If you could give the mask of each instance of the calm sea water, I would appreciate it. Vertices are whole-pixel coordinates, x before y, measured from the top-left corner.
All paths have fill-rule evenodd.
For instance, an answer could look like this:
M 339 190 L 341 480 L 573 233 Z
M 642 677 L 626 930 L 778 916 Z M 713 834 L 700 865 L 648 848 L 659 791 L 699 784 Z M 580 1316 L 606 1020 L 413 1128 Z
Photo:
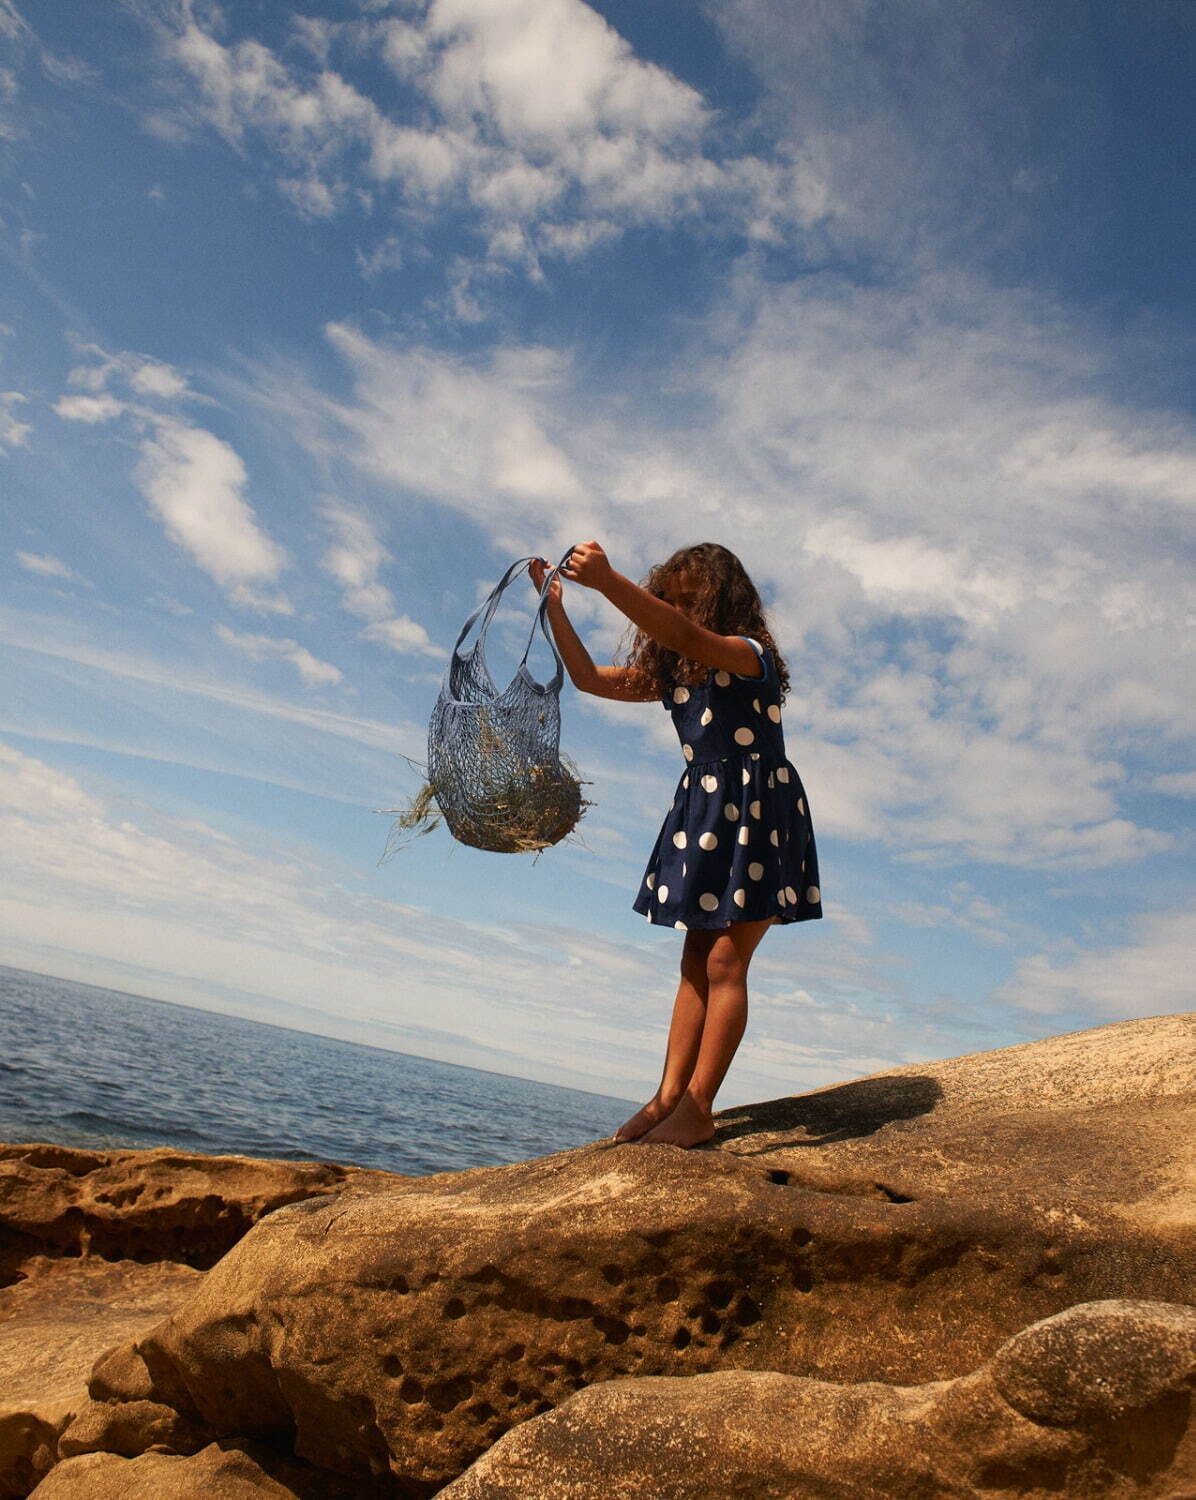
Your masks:
M 188 1151 L 331 1161 L 417 1174 L 518 1161 L 606 1137 L 634 1110 L 625 1101 L 349 1043 L 0 966 L 0 1141 L 46 1141 L 77 1146 L 142 1148 L 165 1145 Z

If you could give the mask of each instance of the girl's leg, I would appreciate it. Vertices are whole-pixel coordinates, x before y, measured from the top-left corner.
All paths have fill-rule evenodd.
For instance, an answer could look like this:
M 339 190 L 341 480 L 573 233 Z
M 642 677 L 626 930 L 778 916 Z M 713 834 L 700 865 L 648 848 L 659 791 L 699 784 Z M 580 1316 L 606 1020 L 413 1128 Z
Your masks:
M 706 957 L 707 998 L 699 1051 L 685 1090 L 669 1116 L 637 1138 L 642 1143 L 669 1143 L 684 1146 L 697 1145 L 714 1135 L 712 1112 L 714 1099 L 745 1030 L 747 1017 L 747 976 L 752 955 L 773 919 L 735 924 L 715 934 Z
M 698 1056 L 706 1013 L 707 989 L 707 957 L 714 940 L 721 934 L 711 931 L 687 930 L 681 962 L 681 977 L 674 1005 L 661 1084 L 653 1098 L 615 1132 L 613 1140 L 621 1142 L 637 1138 L 669 1115 L 682 1097 Z

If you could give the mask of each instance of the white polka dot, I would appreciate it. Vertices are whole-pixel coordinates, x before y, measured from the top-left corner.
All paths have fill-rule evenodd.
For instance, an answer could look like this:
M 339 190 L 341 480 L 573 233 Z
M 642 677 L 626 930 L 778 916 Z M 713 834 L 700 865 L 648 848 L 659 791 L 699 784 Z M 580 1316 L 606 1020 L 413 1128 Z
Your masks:
M 731 680 L 729 673 L 721 669 L 715 672 L 715 681 L 720 686 L 728 686 Z
M 692 761 L 694 753 L 692 747 L 688 744 L 683 744 L 682 749 L 684 756 L 687 761 Z
M 685 848 L 687 843 L 687 834 L 683 831 L 679 831 L 673 834 L 672 840 L 675 846 L 679 849 Z
M 731 802 L 725 803 L 724 814 L 728 819 L 733 821 L 738 819 L 739 815 L 739 809 L 737 805 Z
M 716 776 L 712 774 L 706 774 L 701 779 L 701 786 L 709 793 L 714 792 L 718 786 L 718 780 Z
M 687 930 L 687 924 L 680 920 L 674 922 L 675 929 Z
M 779 838 L 777 829 L 773 829 L 770 833 L 770 841 L 774 846 L 779 847 Z
M 741 908 L 745 905 L 746 897 L 746 892 L 744 888 L 739 888 L 734 893 L 733 898 L 736 904 Z
M 772 772 L 770 772 L 768 777 L 767 784 L 768 788 L 771 789 L 774 787 L 774 776 Z
M 689 688 L 683 686 L 679 686 L 674 689 L 673 695 L 675 703 L 684 703 L 688 701 L 690 696 Z
M 757 713 L 761 712 L 760 703 L 758 697 L 753 700 L 753 708 Z
M 646 878 L 646 884 L 648 889 L 651 890 L 655 883 L 655 873 L 649 873 Z
M 759 819 L 761 815 L 761 803 L 757 798 L 749 803 L 749 813 L 754 818 Z
M 708 706 L 700 717 L 700 724 L 704 726 L 710 724 L 713 718 L 713 712 Z
M 749 877 L 754 880 L 758 880 L 762 878 L 764 871 L 764 867 L 762 863 L 758 862 L 753 862 L 748 865 L 747 873 Z
M 795 890 L 791 885 L 784 888 L 788 902 L 796 904 L 799 899 Z
M 749 828 L 746 824 L 740 827 L 738 834 L 738 841 L 741 845 L 745 845 L 749 842 L 750 834 Z
M 797 803 L 798 814 L 805 815 L 805 807 L 804 800 L 799 796 Z
M 735 730 L 734 735 L 734 739 L 739 745 L 746 746 L 754 742 L 755 736 L 753 731 L 745 726 Z
M 778 706 L 774 704 L 770 704 L 767 709 L 767 716 L 775 723 L 779 723 L 781 719 L 781 712 Z
M 708 892 L 700 894 L 699 901 L 700 906 L 706 911 L 713 911 L 717 909 L 719 904 L 719 896 Z
M 812 904 L 816 904 L 820 902 L 820 892 L 818 887 L 814 886 L 809 886 L 806 892 L 806 901 Z
M 787 898 L 785 889 L 781 888 L 777 892 L 778 901 L 783 908 L 787 903 Z
M 668 886 L 663 884 L 658 887 L 657 894 L 658 901 L 662 903 L 666 901 L 668 897 Z
M 718 840 L 716 835 L 712 832 L 704 832 L 699 837 L 698 842 L 701 848 L 705 850 L 712 850 L 717 846 Z
M 787 766 L 782 765 L 777 768 L 776 774 L 779 781 L 783 783 L 788 783 L 789 779 L 789 770 Z
M 744 767 L 742 773 L 742 781 L 744 785 L 749 784 L 751 778 L 750 773 L 747 767 Z

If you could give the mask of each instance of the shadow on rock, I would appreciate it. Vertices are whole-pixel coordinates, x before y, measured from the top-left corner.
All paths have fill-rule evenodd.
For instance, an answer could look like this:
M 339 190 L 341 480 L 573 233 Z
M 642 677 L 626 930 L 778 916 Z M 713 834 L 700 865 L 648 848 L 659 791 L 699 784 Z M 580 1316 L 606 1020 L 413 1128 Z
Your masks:
M 806 1095 L 787 1097 L 722 1112 L 716 1116 L 716 1134 L 711 1144 L 722 1144 L 742 1136 L 786 1134 L 789 1145 L 820 1145 L 872 1135 L 887 1124 L 930 1114 L 942 1097 L 942 1089 L 935 1078 L 923 1075 L 866 1078 Z M 773 1149 L 774 1141 L 759 1149 Z

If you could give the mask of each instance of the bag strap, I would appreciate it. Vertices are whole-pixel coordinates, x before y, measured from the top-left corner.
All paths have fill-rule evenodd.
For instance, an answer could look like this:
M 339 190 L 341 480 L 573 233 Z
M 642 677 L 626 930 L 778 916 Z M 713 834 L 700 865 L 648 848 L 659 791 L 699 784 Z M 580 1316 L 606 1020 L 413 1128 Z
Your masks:
M 479 637 L 473 649 L 477 649 L 485 635 L 502 594 L 509 585 L 518 571 L 527 563 L 533 560 L 530 556 L 518 560 L 510 565 L 503 577 L 487 597 L 469 616 L 461 630 L 453 651 L 454 655 L 465 654 L 460 652 L 461 644 L 478 617 L 485 611 L 485 619 L 479 633 Z
M 541 589 L 540 600 L 520 665 L 525 665 L 533 643 L 537 626 L 541 628 L 556 660 L 556 668 L 552 678 L 544 685 L 547 690 L 555 694 L 559 693 L 564 677 L 564 668 L 562 659 L 553 637 L 547 626 L 546 619 L 546 611 L 551 583 L 554 577 L 569 559 L 575 547 L 570 547 L 565 553 L 558 564 L 547 572 Z
M 468 617 L 459 634 L 453 650 L 453 656 L 465 655 L 460 648 L 469 631 L 480 616 L 485 615 L 472 651 L 476 651 L 482 644 L 502 595 L 525 565 L 535 560 L 531 555 L 517 560 L 510 565 L 499 582 L 487 597 Z M 525 665 L 534 639 L 537 626 L 541 627 L 556 660 L 556 670 L 548 685 L 552 691 L 558 692 L 563 683 L 564 667 L 557 647 L 546 625 L 545 614 L 552 579 L 564 565 L 574 550 L 572 545 L 562 557 L 559 563 L 546 574 L 540 596 L 540 600 L 520 665 Z

